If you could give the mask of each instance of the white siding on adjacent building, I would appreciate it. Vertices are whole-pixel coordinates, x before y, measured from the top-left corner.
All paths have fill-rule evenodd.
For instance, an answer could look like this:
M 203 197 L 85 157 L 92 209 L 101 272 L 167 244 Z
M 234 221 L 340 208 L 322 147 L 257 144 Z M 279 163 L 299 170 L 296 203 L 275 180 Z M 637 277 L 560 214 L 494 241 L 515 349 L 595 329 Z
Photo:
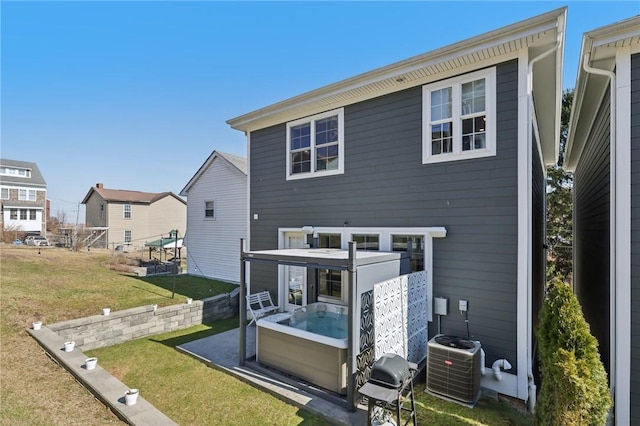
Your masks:
M 187 268 L 189 274 L 239 283 L 240 266 L 239 255 L 239 240 L 246 237 L 247 189 L 246 175 L 220 156 L 215 156 L 205 169 L 200 171 L 192 184 L 181 193 L 187 192 L 187 230 L 185 241 L 187 248 Z M 205 217 L 205 201 L 214 201 L 215 214 L 214 218 Z

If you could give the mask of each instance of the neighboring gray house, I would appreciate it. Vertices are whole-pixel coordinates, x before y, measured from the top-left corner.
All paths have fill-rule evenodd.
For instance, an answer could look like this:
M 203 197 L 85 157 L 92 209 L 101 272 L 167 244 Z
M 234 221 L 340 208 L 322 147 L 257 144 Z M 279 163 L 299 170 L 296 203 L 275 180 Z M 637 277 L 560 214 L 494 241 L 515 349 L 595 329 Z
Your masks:
M 247 237 L 247 162 L 244 158 L 214 150 L 179 194 L 187 198 L 187 229 L 185 239 L 187 247 L 187 273 L 194 275 L 199 275 L 220 280 L 238 283 L 240 271 L 239 253 L 240 247 L 240 239 Z
M 35 233 L 46 235 L 46 226 L 48 213 L 47 208 L 47 185 L 36 163 L 4 159 L 0 159 L 0 200 L 2 212 L 0 218 L 3 231 L 14 231 L 18 234 Z
M 481 386 L 521 400 L 528 400 L 534 365 L 534 329 L 543 294 L 545 279 L 545 166 L 555 163 L 558 152 L 566 7 L 488 33 L 341 81 L 229 120 L 230 127 L 245 132 L 248 144 L 249 214 L 249 250 L 298 247 L 317 242 L 317 246 L 346 248 L 350 239 L 358 243 L 359 249 L 404 250 L 411 244 L 414 270 L 427 270 L 429 294 L 449 299 L 449 314 L 441 318 L 440 332 L 466 337 L 465 317 L 458 312 L 458 300 L 468 300 L 470 338 L 482 341 L 488 367 L 497 359 L 507 359 L 512 366 L 499 380 L 487 373 Z M 268 289 L 284 310 L 317 300 L 345 303 L 344 277 L 338 272 L 318 270 L 318 277 L 292 266 L 250 265 L 250 292 Z M 302 282 L 303 298 L 290 298 L 289 283 Z M 429 308 L 430 337 L 438 332 L 438 321 Z
M 565 167 L 574 173 L 574 287 L 592 331 L 598 340 L 602 360 L 608 372 L 614 403 L 615 423 L 621 425 L 640 424 L 640 16 L 584 33 L 572 110 Z

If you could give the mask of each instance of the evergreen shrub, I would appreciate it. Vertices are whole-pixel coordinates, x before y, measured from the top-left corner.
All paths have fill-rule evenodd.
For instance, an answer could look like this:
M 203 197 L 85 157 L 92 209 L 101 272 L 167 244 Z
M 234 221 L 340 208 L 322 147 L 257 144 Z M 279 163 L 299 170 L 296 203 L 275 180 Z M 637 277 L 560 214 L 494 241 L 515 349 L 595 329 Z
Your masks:
M 537 329 L 538 351 L 542 381 L 535 413 L 535 424 L 540 425 L 606 425 L 607 416 L 612 404 L 605 370 L 600 358 L 597 341 L 590 331 L 590 327 L 584 318 L 581 307 L 570 286 L 558 279 L 552 279 L 548 287 L 548 293 L 540 313 L 540 322 Z

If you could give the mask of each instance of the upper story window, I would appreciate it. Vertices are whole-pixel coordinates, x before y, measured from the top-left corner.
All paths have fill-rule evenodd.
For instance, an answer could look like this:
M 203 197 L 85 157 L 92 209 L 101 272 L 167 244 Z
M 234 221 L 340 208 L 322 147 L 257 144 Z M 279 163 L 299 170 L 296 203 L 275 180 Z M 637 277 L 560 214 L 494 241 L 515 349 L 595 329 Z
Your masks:
M 123 209 L 123 217 L 126 219 L 130 219 L 132 214 L 131 204 L 124 204 Z
M 0 188 L 0 199 L 9 199 L 9 188 Z
M 216 218 L 215 217 L 215 208 L 214 201 L 205 201 L 205 218 L 212 219 Z
M 287 145 L 287 180 L 338 174 L 344 173 L 344 109 L 338 109 L 287 123 L 286 129 L 287 133 L 286 141 Z
M 13 176 L 29 178 L 31 177 L 31 170 L 27 169 L 8 167 L 2 166 L 4 167 L 0 167 L 0 175 Z
M 491 156 L 496 156 L 496 86 L 495 67 L 423 86 L 423 164 Z
M 105 206 L 102 202 L 102 204 L 100 204 L 100 219 L 104 219 L 105 217 Z
M 19 189 L 18 192 L 18 199 L 24 201 L 36 201 L 36 190 Z

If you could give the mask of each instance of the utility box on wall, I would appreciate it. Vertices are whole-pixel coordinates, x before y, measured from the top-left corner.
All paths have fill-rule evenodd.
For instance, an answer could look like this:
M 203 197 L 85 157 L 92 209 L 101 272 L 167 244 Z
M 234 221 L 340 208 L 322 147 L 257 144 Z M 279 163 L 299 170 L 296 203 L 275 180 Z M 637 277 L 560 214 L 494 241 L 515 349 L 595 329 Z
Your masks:
M 434 300 L 434 314 L 437 315 L 447 315 L 448 313 L 448 299 L 440 297 L 435 297 Z

